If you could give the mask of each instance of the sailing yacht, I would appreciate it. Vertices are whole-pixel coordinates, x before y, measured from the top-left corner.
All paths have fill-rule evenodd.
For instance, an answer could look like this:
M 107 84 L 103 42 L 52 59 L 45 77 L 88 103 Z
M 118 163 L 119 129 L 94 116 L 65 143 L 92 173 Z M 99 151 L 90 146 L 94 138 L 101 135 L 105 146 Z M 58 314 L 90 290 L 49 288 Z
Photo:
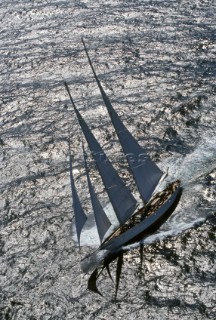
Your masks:
M 127 129 L 122 121 L 113 107 L 100 82 L 94 69 L 85 44 L 82 40 L 85 51 L 96 82 L 121 146 L 128 163 L 128 167 L 132 175 L 143 203 L 141 208 L 137 209 L 137 201 L 129 188 L 125 184 L 107 156 L 77 108 L 72 98 L 67 82 L 64 83 L 78 121 L 94 160 L 95 164 L 115 213 L 119 223 L 119 225 L 109 236 L 105 237 L 112 224 L 106 214 L 99 200 L 92 184 L 86 159 L 86 153 L 83 145 L 85 172 L 96 225 L 101 244 L 98 249 L 86 257 L 81 262 L 81 267 L 84 272 L 92 272 L 88 282 L 88 288 L 95 292 L 100 293 L 96 285 L 96 282 L 101 271 L 106 267 L 110 276 L 109 265 L 113 260 L 117 259 L 116 298 L 123 259 L 123 252 L 125 247 L 136 242 L 142 242 L 142 240 L 155 232 L 169 217 L 175 209 L 181 197 L 182 189 L 178 180 L 171 183 L 161 192 L 154 195 L 154 192 L 162 177 L 163 173 Z M 81 233 L 87 220 L 87 216 L 83 208 L 76 189 L 72 170 L 73 160 L 70 153 L 70 176 L 73 205 L 77 237 L 79 246 Z M 101 161 L 101 154 L 105 157 L 106 161 Z

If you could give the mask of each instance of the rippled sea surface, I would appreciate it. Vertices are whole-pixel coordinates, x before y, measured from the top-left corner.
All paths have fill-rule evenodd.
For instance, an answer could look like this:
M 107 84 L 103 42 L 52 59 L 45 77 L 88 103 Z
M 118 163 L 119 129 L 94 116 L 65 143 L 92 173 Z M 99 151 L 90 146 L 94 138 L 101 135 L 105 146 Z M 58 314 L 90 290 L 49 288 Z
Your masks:
M 211 319 L 215 317 L 214 243 L 216 200 L 216 142 L 215 133 L 216 105 L 215 101 L 216 87 L 216 43 L 216 4 L 212 1 L 94 1 L 65 1 L 12 1 L 0 1 L 1 28 L 0 33 L 0 125 L 0 194 L 0 319 L 6 319 Z M 97 73 L 116 110 L 127 127 L 164 172 L 168 171 L 169 179 L 181 179 L 184 190 L 181 200 L 175 212 L 157 234 L 145 240 L 143 265 L 140 271 L 139 249 L 135 248 L 125 255 L 117 303 L 112 301 L 114 286 L 105 272 L 98 282 L 103 298 L 86 290 L 88 277 L 80 272 L 80 258 L 93 250 L 84 241 L 80 253 L 74 240 L 68 156 L 68 132 L 70 132 L 71 148 L 75 160 L 74 167 L 77 188 L 85 210 L 90 216 L 92 212 L 82 161 L 82 141 L 83 137 L 63 85 L 63 80 L 67 80 L 77 106 L 124 180 L 136 195 L 136 189 L 123 161 L 119 161 L 120 147 L 90 70 L 81 41 L 84 37 Z M 108 200 L 94 165 L 90 162 L 91 176 L 101 201 L 106 207 Z M 110 270 L 115 277 L 115 264 Z

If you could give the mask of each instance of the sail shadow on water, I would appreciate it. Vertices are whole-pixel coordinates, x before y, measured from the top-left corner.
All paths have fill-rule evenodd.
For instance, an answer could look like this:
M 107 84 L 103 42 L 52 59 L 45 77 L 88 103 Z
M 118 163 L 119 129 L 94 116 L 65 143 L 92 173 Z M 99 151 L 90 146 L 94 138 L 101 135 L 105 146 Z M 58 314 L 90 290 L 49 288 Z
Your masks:
M 85 171 L 88 187 L 98 233 L 101 243 L 98 249 L 86 257 L 81 262 L 81 267 L 84 272 L 92 271 L 88 283 L 88 288 L 96 293 L 100 293 L 97 287 L 96 282 L 101 273 L 105 268 L 110 276 L 109 264 L 117 259 L 115 299 L 117 294 L 123 262 L 123 257 L 124 247 L 132 244 L 136 242 L 141 242 L 150 235 L 154 234 L 169 217 L 175 209 L 180 199 L 182 191 L 179 180 L 169 183 L 164 190 L 156 194 L 154 192 L 164 174 L 150 158 L 146 152 L 138 143 L 127 129 L 114 109 L 109 99 L 104 91 L 92 65 L 87 49 L 83 40 L 84 48 L 95 79 L 117 135 L 121 147 L 128 162 L 128 167 L 131 171 L 142 201 L 142 206 L 138 208 L 136 199 L 129 188 L 125 185 L 115 168 L 105 154 L 102 148 L 82 116 L 75 105 L 68 86 L 65 81 L 65 86 L 80 126 L 92 155 L 97 169 L 104 185 L 105 189 L 118 221 L 119 225 L 109 234 L 111 227 L 111 223 L 101 205 L 92 185 L 88 169 L 86 160 L 84 161 Z M 74 181 L 72 169 L 72 158 L 70 155 L 70 171 L 72 195 L 77 237 L 80 246 L 80 235 L 83 227 L 87 219 L 78 196 Z M 101 161 L 101 153 L 106 157 L 106 161 Z M 83 152 L 85 157 L 85 152 L 83 147 Z M 133 155 L 132 158 L 127 155 Z

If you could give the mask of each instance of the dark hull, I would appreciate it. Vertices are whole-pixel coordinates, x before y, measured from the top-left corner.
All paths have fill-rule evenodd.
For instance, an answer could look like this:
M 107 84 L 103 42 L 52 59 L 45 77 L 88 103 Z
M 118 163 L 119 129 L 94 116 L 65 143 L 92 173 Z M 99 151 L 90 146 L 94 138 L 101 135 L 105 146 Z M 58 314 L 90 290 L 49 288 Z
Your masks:
M 102 243 L 100 247 L 96 251 L 91 254 L 87 256 L 82 260 L 81 265 L 82 270 L 86 273 L 93 270 L 97 268 L 101 265 L 106 265 L 117 258 L 121 252 L 125 251 L 124 247 L 133 243 L 142 241 L 145 238 L 155 233 L 167 219 L 168 219 L 175 209 L 180 199 L 182 193 L 182 189 L 179 185 L 174 192 L 170 193 L 168 198 L 161 206 L 148 216 L 131 227 L 127 230 L 120 234 L 116 236 L 116 232 L 121 232 L 121 227 L 111 235 L 106 242 Z
M 116 299 L 118 288 L 121 272 L 123 261 L 123 256 L 124 246 L 140 241 L 149 236 L 159 229 L 162 224 L 166 221 L 175 209 L 180 199 L 182 193 L 182 189 L 179 185 L 170 197 L 156 212 L 149 216 L 139 223 L 118 236 L 101 245 L 99 249 L 96 253 L 95 258 L 101 252 L 105 252 L 105 255 L 98 265 L 94 270 L 91 275 L 88 281 L 88 289 L 96 293 L 101 294 L 97 287 L 96 283 L 100 273 L 98 275 L 98 268 L 101 264 L 100 270 L 102 271 L 105 267 L 107 270 L 111 278 L 111 275 L 109 269 L 109 265 L 112 261 L 117 260 L 116 278 L 115 299 Z
M 182 191 L 182 187 L 178 187 L 174 193 L 171 196 L 168 201 L 161 206 L 157 211 L 150 216 L 147 217 L 137 225 L 136 225 L 118 236 L 101 245 L 99 249 L 102 250 L 107 250 L 113 252 L 111 253 L 119 252 L 122 246 L 125 246 L 135 242 L 141 241 L 144 238 L 152 234 L 158 230 L 161 226 L 169 217 L 175 209 L 180 199 Z

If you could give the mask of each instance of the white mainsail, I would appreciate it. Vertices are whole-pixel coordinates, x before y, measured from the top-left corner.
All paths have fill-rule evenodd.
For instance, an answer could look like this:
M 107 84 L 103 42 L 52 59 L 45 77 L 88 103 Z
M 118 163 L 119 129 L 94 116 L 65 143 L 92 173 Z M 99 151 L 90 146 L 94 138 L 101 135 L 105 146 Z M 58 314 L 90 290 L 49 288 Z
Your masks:
M 137 202 L 130 190 L 124 183 L 114 168 L 109 160 L 106 156 L 103 150 L 91 131 L 87 124 L 76 107 L 70 93 L 69 88 L 65 81 L 65 85 L 69 95 L 72 104 L 80 125 L 84 134 L 89 147 L 92 153 L 96 165 L 101 177 L 107 193 L 116 215 L 119 221 L 120 225 L 124 223 L 132 214 L 136 208 Z M 104 161 L 101 155 L 105 155 L 106 161 Z
M 82 40 L 88 59 L 89 63 L 91 67 L 102 97 L 111 119 L 111 120 L 116 132 L 129 166 L 132 172 L 140 194 L 144 202 L 147 203 L 156 187 L 163 173 L 158 167 L 150 158 L 147 154 L 145 150 L 141 147 L 128 130 L 123 123 L 114 109 L 99 80 L 94 69 L 88 53 L 87 49 L 83 40 Z

